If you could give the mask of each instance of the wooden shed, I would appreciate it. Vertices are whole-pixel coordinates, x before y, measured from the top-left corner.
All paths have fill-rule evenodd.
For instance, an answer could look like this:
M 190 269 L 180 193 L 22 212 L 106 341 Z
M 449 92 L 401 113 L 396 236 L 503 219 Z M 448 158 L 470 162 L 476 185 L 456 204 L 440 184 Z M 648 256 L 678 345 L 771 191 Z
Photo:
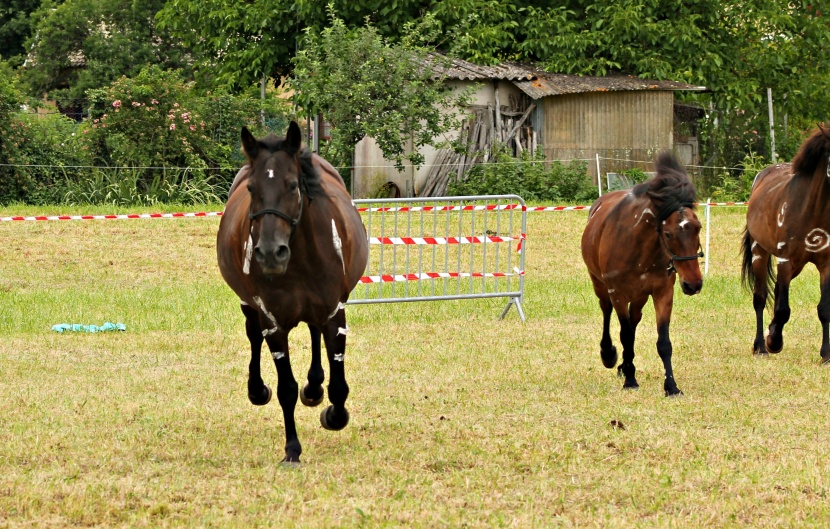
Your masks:
M 356 146 L 355 196 L 366 196 L 385 183 L 394 183 L 405 196 L 442 194 L 441 180 L 459 176 L 473 164 L 486 162 L 495 139 L 511 144 L 517 154 L 524 150 L 542 149 L 548 160 L 594 160 L 600 155 L 602 174 L 640 165 L 647 170 L 649 165 L 635 162 L 653 160 L 657 152 L 664 149 L 675 149 L 684 164 L 698 163 L 697 139 L 694 125 L 677 127 L 676 122 L 691 113 L 676 112 L 674 96 L 675 91 L 706 91 L 705 87 L 670 81 L 647 80 L 623 75 L 592 77 L 548 73 L 528 65 L 511 63 L 490 67 L 455 59 L 442 72 L 450 85 L 458 89 L 474 88 L 474 102 L 468 109 L 470 118 L 461 131 L 445 139 L 460 138 L 468 146 L 467 153 L 455 155 L 449 151 L 424 150 L 426 164 L 418 169 L 408 166 L 400 173 L 382 155 L 372 138 L 365 138 Z M 593 179 L 597 176 L 596 162 L 587 164 Z

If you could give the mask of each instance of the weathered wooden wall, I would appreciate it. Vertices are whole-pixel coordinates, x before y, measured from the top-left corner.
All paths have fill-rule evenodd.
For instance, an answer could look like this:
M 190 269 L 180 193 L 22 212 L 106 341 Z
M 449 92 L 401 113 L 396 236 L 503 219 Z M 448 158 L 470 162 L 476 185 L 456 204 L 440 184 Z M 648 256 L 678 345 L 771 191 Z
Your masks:
M 605 173 L 639 166 L 645 170 L 651 170 L 650 164 L 632 164 L 631 160 L 653 160 L 660 150 L 673 148 L 673 113 L 674 93 L 667 91 L 628 91 L 624 92 L 599 92 L 543 97 L 541 125 L 543 129 L 540 140 L 548 160 L 587 159 L 590 174 L 596 179 L 596 155 L 624 160 L 617 165 L 611 160 L 602 160 L 601 171 Z

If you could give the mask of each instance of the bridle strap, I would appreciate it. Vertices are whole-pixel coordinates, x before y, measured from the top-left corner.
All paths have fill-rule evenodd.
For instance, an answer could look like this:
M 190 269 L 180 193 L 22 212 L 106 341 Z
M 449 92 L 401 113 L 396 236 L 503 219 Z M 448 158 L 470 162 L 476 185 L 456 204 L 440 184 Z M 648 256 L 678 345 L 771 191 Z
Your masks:
M 697 254 L 688 256 L 677 256 L 670 250 L 664 238 L 663 232 L 658 227 L 659 238 L 662 244 L 663 248 L 670 257 L 670 261 L 667 269 L 668 275 L 676 271 L 674 263 L 678 261 L 687 261 L 699 259 L 704 257 L 704 252 L 702 251 L 702 247 L 699 242 L 699 251 Z
M 300 210 L 296 219 L 279 210 L 271 208 L 265 208 L 254 213 L 249 213 L 249 220 L 252 221 L 261 216 L 267 214 L 273 214 L 287 221 L 291 226 L 291 233 L 289 237 L 289 244 L 293 239 L 296 226 L 298 225 L 302 217 L 304 207 L 303 206 L 304 201 L 301 193 L 300 198 Z M 252 233 L 253 228 L 253 224 L 251 222 L 250 229 Z

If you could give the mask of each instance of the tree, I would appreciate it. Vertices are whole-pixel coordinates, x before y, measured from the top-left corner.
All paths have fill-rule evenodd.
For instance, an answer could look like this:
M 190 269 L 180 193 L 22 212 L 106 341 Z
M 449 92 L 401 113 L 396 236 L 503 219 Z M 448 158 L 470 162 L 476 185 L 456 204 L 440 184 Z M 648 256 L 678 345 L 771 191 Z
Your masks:
M 417 166 L 425 160 L 419 149 L 426 145 L 435 145 L 446 132 L 458 128 L 457 110 L 466 103 L 467 93 L 454 94 L 433 71 L 429 61 L 441 60 L 416 43 L 434 31 L 434 21 L 428 16 L 421 25 L 408 24 L 401 45 L 395 45 L 383 38 L 371 24 L 350 30 L 329 6 L 329 26 L 318 34 L 308 29 L 300 51 L 294 59 L 294 75 L 288 82 L 295 91 L 295 99 L 305 111 L 313 115 L 319 112 L 333 125 L 331 148 L 338 163 L 350 164 L 356 143 L 366 136 L 372 137 L 378 144 L 386 157 L 395 161 L 400 170 L 405 158 Z
M 13 65 L 18 66 L 24 62 L 26 53 L 25 43 L 32 33 L 32 28 L 30 15 L 40 6 L 42 0 L 0 0 L 0 59 L 10 61 Z
M 153 64 L 168 68 L 182 68 L 187 70 L 193 58 L 181 43 L 156 26 L 154 17 L 164 4 L 164 0 L 133 2 L 129 0 L 68 0 L 56 6 L 47 0 L 36 14 L 36 32 L 30 43 L 33 63 L 25 68 L 25 77 L 33 94 L 39 96 L 48 93 L 50 97 L 64 103 L 84 98 L 87 90 L 106 86 L 122 75 L 131 76 L 138 73 L 144 66 Z
M 181 39 L 204 59 L 197 64 L 202 85 L 224 84 L 238 91 L 266 78 L 279 80 L 293 69 L 291 61 L 295 54 L 305 29 L 310 28 L 316 34 L 327 26 L 326 7 L 329 3 L 348 27 L 358 27 L 366 21 L 376 23 L 375 29 L 382 35 L 397 37 L 406 23 L 416 19 L 428 2 L 421 0 L 400 0 L 393 2 L 382 0 L 255 0 L 248 2 L 237 2 L 229 0 L 169 0 L 157 17 L 159 24 Z

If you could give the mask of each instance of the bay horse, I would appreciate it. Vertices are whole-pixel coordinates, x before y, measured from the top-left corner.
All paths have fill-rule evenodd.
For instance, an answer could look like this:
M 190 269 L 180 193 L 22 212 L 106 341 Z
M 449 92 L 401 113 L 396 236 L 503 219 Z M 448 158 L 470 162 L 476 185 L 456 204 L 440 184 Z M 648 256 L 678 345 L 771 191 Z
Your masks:
M 781 352 L 783 345 L 783 328 L 790 316 L 789 295 L 789 283 L 797 277 L 807 263 L 813 263 L 819 271 L 821 296 L 818 305 L 818 316 L 822 327 L 821 364 L 830 363 L 830 340 L 828 334 L 830 319 L 830 163 L 830 133 L 819 124 L 819 129 L 805 141 L 791 163 L 768 166 L 756 175 L 751 191 L 742 246 L 742 280 L 753 293 L 753 305 L 756 316 L 756 333 L 752 351 L 758 355 Z M 763 313 L 773 284 L 773 317 L 770 323 L 768 337 L 763 336 Z M 775 271 L 771 258 L 773 254 L 778 259 Z
M 264 406 L 271 400 L 272 390 L 261 380 L 260 357 L 263 340 L 267 344 L 275 363 L 278 376 L 277 397 L 283 412 L 286 438 L 284 462 L 298 462 L 302 451 L 295 425 L 294 412 L 298 396 L 298 386 L 291 369 L 288 339 L 289 332 L 301 322 L 307 323 L 311 337 L 311 363 L 306 383 L 299 393 L 300 400 L 307 406 L 317 406 L 323 399 L 324 372 L 321 362 L 321 335 L 325 344 L 330 371 L 328 394 L 331 404 L 321 412 L 320 420 L 323 428 L 338 431 L 347 425 L 349 417 L 345 404 L 349 391 L 344 372 L 344 357 L 347 332 L 345 302 L 367 266 L 368 240 L 362 221 L 340 176 L 332 166 L 322 158 L 301 147 L 301 133 L 298 125 L 291 121 L 284 139 L 270 134 L 258 140 L 244 126 L 241 131 L 241 142 L 247 163 L 238 174 L 231 188 L 217 234 L 217 256 L 221 274 L 240 301 L 251 351 L 247 388 L 250 403 Z
M 623 389 L 637 389 L 634 346 L 636 329 L 642 318 L 642 309 L 651 295 L 655 307 L 658 335 L 657 350 L 665 369 L 664 389 L 666 396 L 683 395 L 675 382 L 671 363 L 672 351 L 669 329 L 676 278 L 680 275 L 683 294 L 692 295 L 699 293 L 703 282 L 698 260 L 703 254 L 700 250 L 699 232 L 702 226 L 695 213 L 695 189 L 686 172 L 670 152 L 659 153 L 655 162 L 656 176 L 627 190 L 613 191 L 602 196 L 590 207 L 588 224 L 583 232 L 581 251 L 603 314 L 603 328 L 600 346 L 601 359 L 606 368 L 614 368 L 619 357 L 610 335 L 609 328 L 612 309 L 616 312 L 620 325 L 620 339 L 623 349 L 623 360 L 618 369 L 618 374 L 625 377 Z

